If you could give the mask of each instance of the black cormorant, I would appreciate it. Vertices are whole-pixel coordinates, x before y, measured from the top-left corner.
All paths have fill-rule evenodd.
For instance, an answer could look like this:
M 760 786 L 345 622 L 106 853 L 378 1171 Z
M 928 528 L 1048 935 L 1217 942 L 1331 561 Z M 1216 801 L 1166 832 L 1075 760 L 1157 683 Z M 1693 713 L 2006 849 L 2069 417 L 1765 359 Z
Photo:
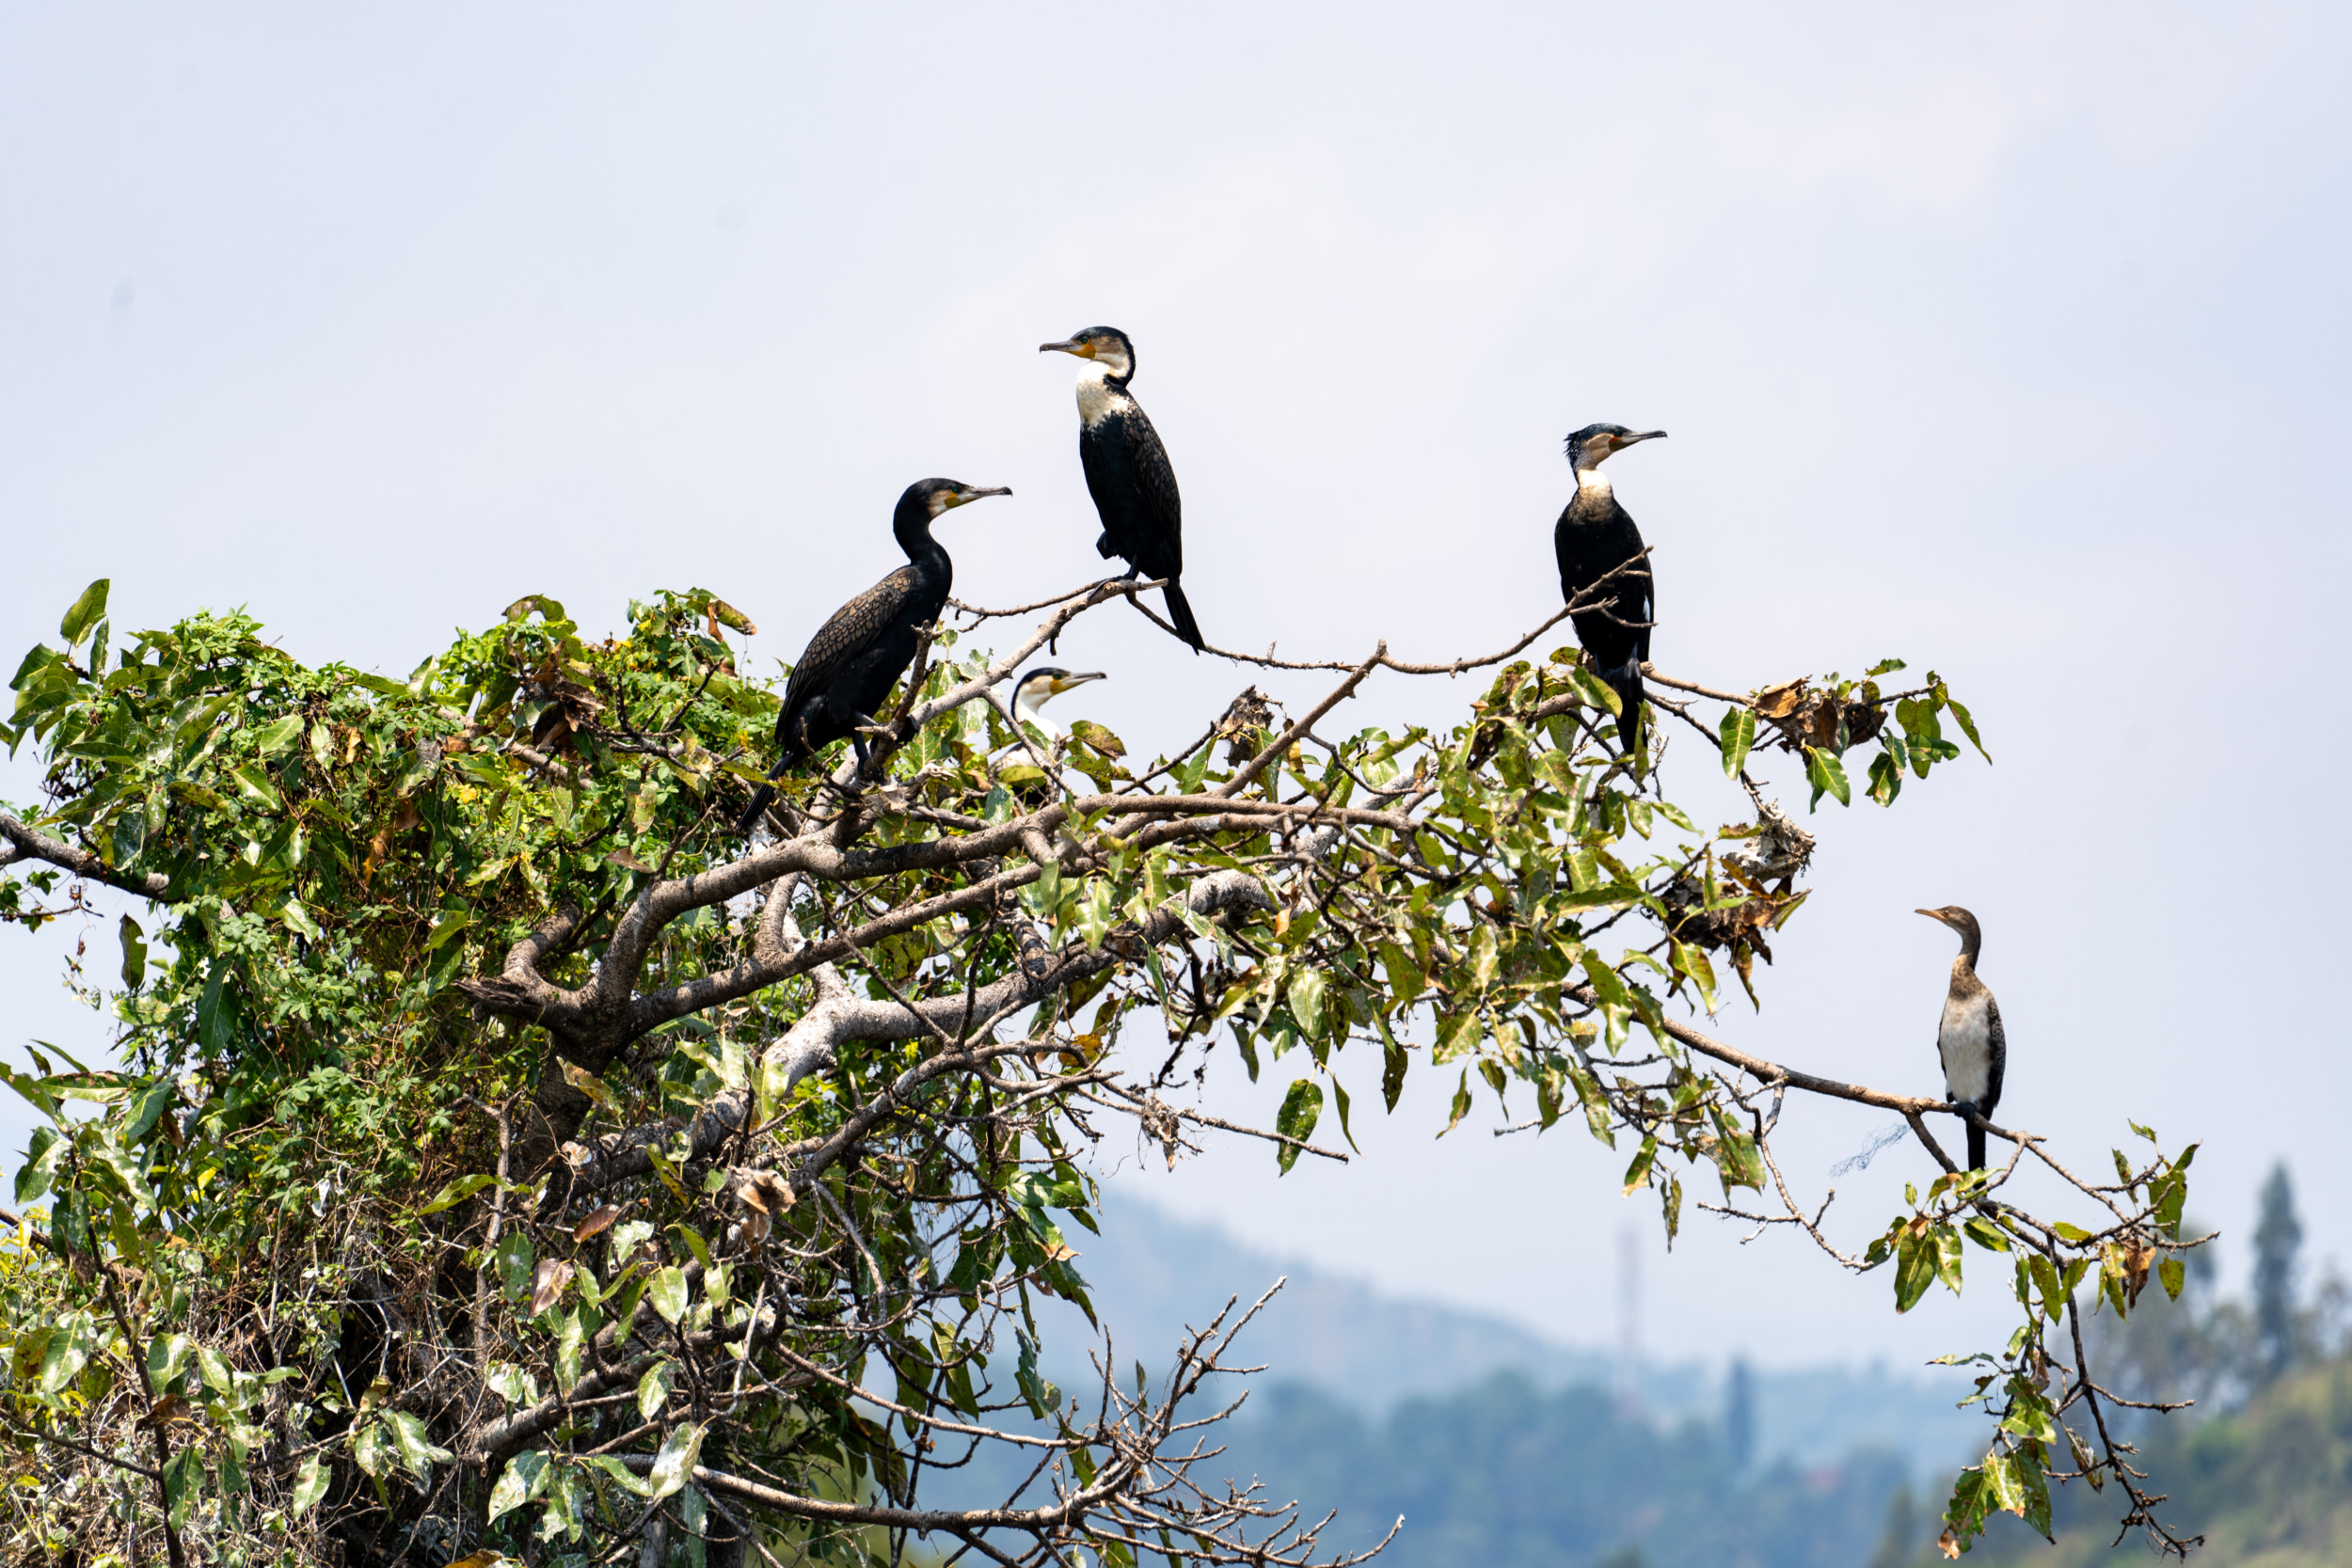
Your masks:
M 1204 641 L 1179 582 L 1183 567 L 1180 493 L 1169 459 L 1149 418 L 1128 391 L 1136 362 L 1133 345 L 1122 330 L 1094 325 L 1066 341 L 1042 344 L 1039 352 L 1060 351 L 1087 360 L 1077 378 L 1076 398 L 1081 422 L 1080 451 L 1086 481 L 1104 528 L 1095 546 L 1104 559 L 1121 558 L 1129 563 L 1128 576 L 1166 579 L 1165 603 L 1177 633 L 1198 653 Z
M 1033 724 L 1049 738 L 1058 739 L 1063 733 L 1054 721 L 1043 716 L 1041 709 L 1054 697 L 1082 685 L 1106 678 L 1103 672 L 1076 673 L 1057 667 L 1047 666 L 1031 669 L 1020 678 L 1013 689 L 1011 709 L 1016 721 Z
M 1644 541 L 1634 521 L 1615 499 L 1611 483 L 1598 469 L 1609 455 L 1632 444 L 1666 436 L 1664 431 L 1635 433 L 1616 424 L 1592 424 L 1566 437 L 1566 450 L 1579 487 L 1555 525 L 1555 547 L 1564 598 L 1570 601 L 1642 553 Z M 1641 665 L 1649 658 L 1654 603 L 1652 572 L 1645 558 L 1609 580 L 1598 605 L 1572 616 L 1573 628 L 1599 675 L 1620 698 L 1619 735 L 1629 751 L 1635 742 L 1642 705 Z
M 874 710 L 914 660 L 920 626 L 937 620 L 952 586 L 952 561 L 931 533 L 931 525 L 945 511 L 985 497 L 1011 494 L 1009 488 L 974 486 L 935 477 L 914 483 L 900 496 L 894 514 L 893 531 L 909 562 L 837 610 L 816 633 L 791 672 L 776 721 L 777 757 L 767 777 L 773 781 L 835 739 L 851 738 L 863 769 L 868 746 L 862 729 L 875 722 Z M 772 785 L 762 785 L 738 825 L 747 832 L 773 797 Z
M 1947 1100 L 1963 1112 L 1990 1120 L 2001 1097 L 2006 1062 L 2005 1032 L 1996 1001 L 1974 971 L 1981 944 L 1981 928 L 1970 911 L 1955 906 L 1915 911 L 1946 925 L 1960 936 L 1963 949 L 1952 964 L 1950 982 L 1939 1026 L 1938 1044 Z M 1968 1169 L 1985 1168 L 1987 1134 L 1971 1121 L 1967 1129 Z

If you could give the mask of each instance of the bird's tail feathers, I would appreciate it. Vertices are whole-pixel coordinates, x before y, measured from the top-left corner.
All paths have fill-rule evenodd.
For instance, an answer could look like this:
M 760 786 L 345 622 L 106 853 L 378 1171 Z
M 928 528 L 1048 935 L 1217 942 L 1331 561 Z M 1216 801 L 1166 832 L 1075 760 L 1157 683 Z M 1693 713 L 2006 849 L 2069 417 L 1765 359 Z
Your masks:
M 749 805 L 738 820 L 737 829 L 739 836 L 749 834 L 759 820 L 775 795 L 773 784 L 764 784 L 755 790 Z
M 1204 641 L 1186 599 L 1178 582 L 1171 579 L 1165 585 L 1164 594 L 1166 607 L 1179 636 L 1197 653 L 1203 649 Z
M 739 817 L 737 826 L 738 836 L 749 834 L 777 794 L 773 784 L 806 756 L 805 751 L 793 747 L 771 768 L 767 775 L 769 782 L 755 790 L 749 805 Z
M 1623 667 L 1602 673 L 1602 678 L 1620 700 L 1618 731 L 1622 746 L 1628 752 L 1634 749 L 1641 721 L 1643 706 L 1643 691 L 1639 663 L 1629 659 Z
M 1987 1168 L 1987 1132 L 1972 1121 L 1967 1128 L 1968 1169 L 1979 1170 Z

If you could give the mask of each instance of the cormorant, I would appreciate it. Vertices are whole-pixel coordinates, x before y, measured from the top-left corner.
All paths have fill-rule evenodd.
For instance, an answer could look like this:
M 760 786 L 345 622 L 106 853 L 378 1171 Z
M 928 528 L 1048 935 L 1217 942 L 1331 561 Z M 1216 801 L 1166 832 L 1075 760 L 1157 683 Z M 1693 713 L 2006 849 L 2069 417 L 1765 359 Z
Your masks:
M 863 769 L 868 756 L 863 727 L 875 723 L 874 709 L 914 662 L 918 627 L 937 620 L 952 586 L 952 561 L 931 533 L 931 524 L 946 511 L 985 497 L 1011 494 L 1009 488 L 974 486 L 935 477 L 918 482 L 903 491 L 894 513 L 893 532 L 909 562 L 837 610 L 813 637 L 789 676 L 774 729 L 779 754 L 768 776 L 772 782 L 833 741 L 850 737 Z M 739 832 L 748 832 L 773 797 L 773 785 L 762 785 L 739 823 Z
M 1962 938 L 1962 951 L 1953 962 L 1949 987 L 1939 1027 L 1938 1045 L 1947 1101 L 1989 1121 L 1996 1107 L 2002 1091 L 2006 1061 L 2005 1032 L 1996 1001 L 1974 971 L 1981 943 L 1980 927 L 1973 913 L 1955 905 L 1915 911 L 1947 925 Z M 1972 1121 L 1967 1128 L 1968 1169 L 1985 1168 L 1987 1134 Z
M 1057 667 L 1037 667 L 1025 673 L 1014 686 L 1011 707 L 1015 720 L 1036 725 L 1047 737 L 1058 739 L 1063 732 L 1054 721 L 1043 716 L 1041 709 L 1054 697 L 1082 685 L 1106 678 L 1104 673 L 1074 673 Z
M 1592 424 L 1566 436 L 1566 453 L 1578 479 L 1578 490 L 1555 524 L 1555 549 L 1565 600 L 1570 601 L 1642 553 L 1644 546 L 1638 526 L 1615 499 L 1611 483 L 1598 469 L 1609 455 L 1634 443 L 1665 436 L 1665 431 L 1636 433 L 1615 424 Z M 1642 706 L 1641 665 L 1649 658 L 1654 606 L 1652 571 L 1645 558 L 1609 581 L 1602 603 L 1571 618 L 1580 643 L 1591 657 L 1597 674 L 1620 698 L 1619 735 L 1628 751 L 1634 745 Z
M 1039 352 L 1060 351 L 1085 359 L 1075 386 L 1081 424 L 1080 450 L 1086 481 L 1104 528 L 1095 546 L 1104 559 L 1123 558 L 1129 565 L 1128 578 L 1166 578 L 1165 604 L 1177 632 L 1198 654 L 1204 641 L 1178 580 L 1182 575 L 1181 499 L 1172 466 L 1151 420 L 1128 390 L 1136 364 L 1134 347 L 1122 330 L 1094 325 L 1066 341 L 1041 344 Z

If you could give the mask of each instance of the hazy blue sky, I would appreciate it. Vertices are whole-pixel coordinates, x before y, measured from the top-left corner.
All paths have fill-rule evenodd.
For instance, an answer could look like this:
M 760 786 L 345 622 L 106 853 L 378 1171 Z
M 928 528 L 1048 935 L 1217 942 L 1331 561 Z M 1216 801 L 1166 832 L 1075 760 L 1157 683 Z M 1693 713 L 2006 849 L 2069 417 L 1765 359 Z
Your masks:
M 2347 243 L 2352 12 L 2313 7 L 1713 7 L 1031 8 L 33 7 L 0 5 L 0 506 L 9 543 L 0 647 L 29 645 L 90 578 L 111 575 L 119 626 L 244 603 L 301 656 L 405 672 L 450 632 L 543 590 L 600 630 L 653 586 L 711 586 L 760 622 L 759 657 L 790 657 L 819 615 L 893 563 L 887 509 L 906 482 L 938 472 L 1018 492 L 950 525 L 961 594 L 996 604 L 1041 596 L 1095 572 L 1066 361 L 1034 346 L 1097 320 L 1123 325 L 1187 497 L 1187 587 L 1213 640 L 1328 656 L 1490 649 L 1557 607 L 1547 533 L 1568 490 L 1560 436 L 1597 419 L 1673 433 L 1613 465 L 1619 493 L 1659 547 L 1661 668 L 1735 689 L 1897 654 L 1945 673 L 1978 714 L 1998 766 L 1956 765 L 1887 813 L 1825 808 L 1814 897 L 1724 1034 L 1816 1069 L 1932 1091 L 1932 1029 L 1953 941 L 1915 906 L 1975 908 L 2013 1046 L 2005 1115 L 2098 1168 L 2129 1117 L 2206 1143 L 2194 1209 L 2240 1228 L 2269 1161 L 2293 1161 L 2318 1254 L 2351 1255 L 2342 991 Z M 1655 1224 L 1582 1136 L 1445 1138 L 1435 1080 L 1379 1126 L 1373 1061 L 1356 1065 L 1364 1162 L 1283 1180 L 1256 1147 L 1119 1182 L 1266 1245 L 1590 1341 L 1613 1336 L 1618 1229 Z M 2004 1316 L 1999 1278 L 1897 1320 L 1883 1277 L 1846 1282 L 1782 1235 L 1753 1243 L 1695 1213 L 1675 1256 L 1649 1263 L 1652 1347 L 1787 1361 L 1972 1349 Z M 1065 648 L 1114 678 L 1084 698 L 1142 752 L 1178 743 L 1250 676 L 1107 615 Z M 0 1042 L 95 1037 L 56 987 L 58 942 L 4 934 Z M 1877 1130 L 1873 1117 L 1801 1104 L 1784 1136 L 1807 1182 Z M 1845 1237 L 1876 1229 L 1921 1158 L 1899 1150 L 1840 1186 Z M 1448 716 L 1468 688 L 1383 677 L 1352 705 L 1357 722 Z M 1668 763 L 1676 796 L 1726 822 L 1742 810 L 1708 756 L 1685 746 Z M 1271 1094 L 1225 1075 L 1213 1098 L 1263 1114 Z

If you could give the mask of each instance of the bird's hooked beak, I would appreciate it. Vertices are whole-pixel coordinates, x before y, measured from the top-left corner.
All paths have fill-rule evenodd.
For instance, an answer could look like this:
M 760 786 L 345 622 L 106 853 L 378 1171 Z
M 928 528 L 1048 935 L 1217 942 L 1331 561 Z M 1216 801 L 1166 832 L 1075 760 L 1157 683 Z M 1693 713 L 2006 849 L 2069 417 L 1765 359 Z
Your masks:
M 1662 430 L 1642 433 L 1634 433 L 1611 437 L 1613 449 L 1617 450 L 1647 440 L 1665 437 L 1668 433 Z
M 1050 683 L 1053 693 L 1057 695 L 1082 685 L 1106 678 L 1106 673 L 1100 672 L 1075 673 L 1053 678 Z
M 1010 487 L 972 487 L 950 492 L 946 498 L 943 510 L 951 509 L 980 499 L 997 496 L 1011 496 Z
M 1941 910 L 1923 909 L 1915 909 L 1915 912 L 1937 921 L 1947 926 L 1951 924 Z
M 1039 352 L 1057 351 L 1067 353 L 1079 357 L 1091 359 L 1098 356 L 1093 342 L 1083 340 L 1072 340 L 1041 344 Z

